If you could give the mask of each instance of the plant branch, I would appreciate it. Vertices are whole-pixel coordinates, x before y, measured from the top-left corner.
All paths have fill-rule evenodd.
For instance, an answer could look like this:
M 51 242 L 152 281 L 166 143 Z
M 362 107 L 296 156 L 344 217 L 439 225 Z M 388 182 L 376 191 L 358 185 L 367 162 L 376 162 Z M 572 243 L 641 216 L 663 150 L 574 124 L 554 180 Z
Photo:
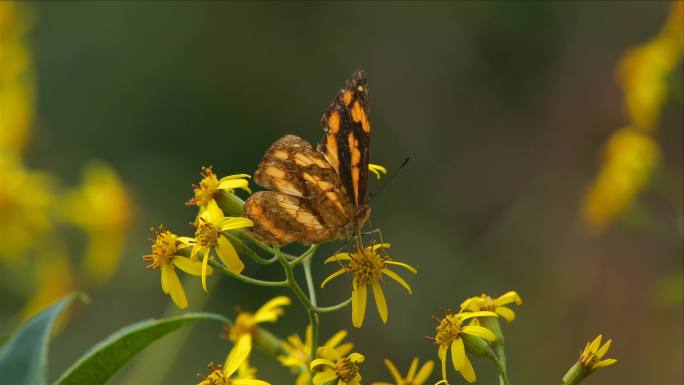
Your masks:
M 278 281 L 268 281 L 256 279 L 239 274 L 232 271 L 213 258 L 209 260 L 209 264 L 213 267 L 219 270 L 226 275 L 237 279 L 241 281 L 246 283 L 260 286 L 273 287 L 283 287 L 288 286 L 288 280 Z

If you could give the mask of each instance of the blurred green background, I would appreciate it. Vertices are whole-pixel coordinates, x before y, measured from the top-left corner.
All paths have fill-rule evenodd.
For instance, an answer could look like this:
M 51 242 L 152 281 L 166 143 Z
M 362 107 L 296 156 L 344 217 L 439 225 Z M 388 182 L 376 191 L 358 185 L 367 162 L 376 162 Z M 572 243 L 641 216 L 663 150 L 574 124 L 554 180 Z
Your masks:
M 587 235 L 579 222 L 582 200 L 601 163 L 600 150 L 611 134 L 628 123 L 621 90 L 616 83 L 616 66 L 626 51 L 657 35 L 668 15 L 669 2 L 403 3 L 271 3 L 43 2 L 30 4 L 36 21 L 28 38 L 37 75 L 37 110 L 27 164 L 76 182 L 84 160 L 99 159 L 114 167 L 134 198 L 135 214 L 121 266 L 110 284 L 90 291 L 91 304 L 77 308 L 69 324 L 53 343 L 50 372 L 53 377 L 96 341 L 128 323 L 162 315 L 172 301 L 160 291 L 159 274 L 147 271 L 141 257 L 149 252 L 148 227 L 164 224 L 180 234 L 191 234 L 195 208 L 184 206 L 202 166 L 212 165 L 219 176 L 242 172 L 252 173 L 266 148 L 283 134 L 296 134 L 316 143 L 321 136 L 320 116 L 351 71 L 362 67 L 368 74 L 373 128 L 371 161 L 395 169 L 407 155 L 412 161 L 373 202 L 373 222 L 393 245 L 391 255 L 416 267 L 420 274 L 409 279 L 415 294 L 409 298 L 397 284 L 387 284 L 391 318 L 384 328 L 372 306 L 362 329 L 352 330 L 349 311 L 321 317 L 323 338 L 344 327 L 367 360 L 363 367 L 364 383 L 390 379 L 381 361 L 387 356 L 405 370 L 413 356 L 437 360 L 436 348 L 422 337 L 435 333 L 431 315 L 439 315 L 439 306 L 457 307 L 465 297 L 517 290 L 525 301 L 513 323 L 504 326 L 511 381 L 518 384 L 557 384 L 587 342 L 600 332 L 615 341 L 608 356 L 618 358 L 619 365 L 600 371 L 587 381 L 594 384 L 682 384 L 682 194 L 683 174 L 682 67 L 677 67 L 672 98 L 665 104 L 660 127 L 653 135 L 664 159 L 648 188 L 610 228 L 598 235 Z M 222 362 L 229 347 L 214 325 L 199 325 L 173 361 L 157 345 L 157 361 L 133 362 L 111 383 L 126 383 L 132 371 L 165 372 L 164 384 L 191 384 L 209 361 Z M 254 310 L 275 292 L 220 278 L 205 309 L 234 315 L 235 305 Z M 295 332 L 302 334 L 307 317 L 296 302 L 272 331 L 284 336 Z M 252 358 L 262 377 L 278 385 L 293 382 L 287 370 L 257 354 Z M 319 293 L 325 305 L 348 297 L 349 285 L 339 280 Z M 474 360 L 479 384 L 497 383 L 489 362 Z M 320 251 L 314 270 L 318 283 L 333 270 L 320 262 L 335 246 Z M 279 277 L 280 269 L 249 266 L 247 271 L 260 278 Z M 11 315 L 22 306 L 2 306 Z

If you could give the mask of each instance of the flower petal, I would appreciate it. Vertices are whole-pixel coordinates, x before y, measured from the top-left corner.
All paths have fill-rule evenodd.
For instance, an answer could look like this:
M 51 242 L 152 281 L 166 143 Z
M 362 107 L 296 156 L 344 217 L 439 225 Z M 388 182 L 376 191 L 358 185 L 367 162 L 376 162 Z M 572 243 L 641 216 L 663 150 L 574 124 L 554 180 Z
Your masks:
M 352 298 L 352 321 L 354 327 L 359 328 L 362 326 L 365 315 L 366 301 L 367 293 L 367 289 L 365 285 L 359 286 L 357 287 L 356 283 L 353 283 Z
M 402 382 L 402 378 L 397 369 L 395 365 L 388 359 L 384 359 L 384 362 L 386 366 L 391 374 L 395 382 L 398 384 Z
M 253 379 L 230 379 L 231 383 L 235 385 L 271 385 L 271 384 L 265 381 Z
M 323 345 L 329 347 L 334 348 L 344 340 L 348 334 L 346 330 L 341 330 L 334 335 L 326 341 Z
M 504 306 L 500 306 L 495 309 L 495 312 L 508 321 L 513 321 L 515 318 L 515 312 L 509 308 Z
M 335 367 L 335 363 L 331 360 L 322 358 L 318 358 L 318 359 L 313 360 L 310 365 L 312 369 L 320 366 L 324 366 Z
M 202 286 L 205 292 L 207 292 L 206 281 L 206 277 L 208 269 L 208 259 L 210 250 L 209 248 L 205 248 L 203 257 L 202 264 L 201 276 Z
M 229 217 L 224 219 L 220 226 L 220 229 L 222 232 L 225 231 L 243 228 L 250 227 L 254 225 L 250 219 L 242 217 Z
M 164 265 L 161 268 L 161 284 L 162 290 L 165 294 L 169 294 L 169 287 L 167 274 L 169 274 L 164 271 L 170 269 L 172 270 L 173 268 L 172 266 Z
M 239 337 L 237 341 L 231 350 L 224 364 L 224 371 L 227 377 L 229 377 L 240 367 L 250 354 L 252 347 L 252 336 L 248 332 Z
M 406 281 L 405 281 L 398 275 L 394 272 L 386 268 L 384 268 L 380 271 L 391 278 L 400 284 L 407 290 L 409 294 L 412 294 L 412 290 L 411 288 Z
M 377 251 L 379 249 L 387 249 L 391 247 L 391 244 L 389 243 L 377 243 L 379 244 L 374 244 L 370 246 L 366 247 L 366 250 L 373 252 Z
M 339 253 L 327 258 L 324 262 L 325 264 L 332 262 L 343 261 L 347 261 L 352 259 L 350 253 Z
M 387 264 L 399 266 L 404 268 L 415 274 L 417 271 L 415 268 L 405 263 L 392 260 L 388 260 L 384 262 Z
M 496 317 L 499 316 L 495 313 L 490 311 L 477 311 L 475 312 L 469 312 L 459 313 L 456 315 L 460 318 L 459 319 L 463 320 L 475 317 L 479 317 L 492 316 Z
M 463 368 L 459 371 L 464 378 L 467 382 L 472 383 L 476 381 L 476 375 L 472 365 L 470 361 L 466 355 L 465 360 L 465 362 Z
M 334 370 L 330 369 L 329 369 L 316 374 L 313 379 L 313 384 L 316 385 L 321 385 L 329 382 L 337 378 L 337 374 Z
M 372 288 L 374 297 L 376 304 L 377 309 L 383 323 L 386 323 L 388 318 L 388 308 L 387 304 L 386 299 L 381 286 L 379 282 L 372 282 Z
M 464 344 L 462 338 L 458 337 L 459 338 L 454 339 L 451 345 L 451 357 L 453 366 L 456 371 L 460 371 L 464 367 L 466 358 L 465 349 Z
M 406 379 L 409 382 L 413 382 L 413 379 L 415 375 L 418 365 L 419 362 L 417 357 L 413 359 L 411 363 L 407 374 Z
M 181 270 L 189 274 L 197 276 L 202 276 L 202 263 L 199 261 L 193 261 L 187 257 L 177 256 L 173 256 L 173 264 Z M 207 275 L 213 274 L 213 268 L 207 265 Z
M 440 359 L 441 363 L 442 382 L 443 381 L 445 382 L 444 383 L 448 384 L 446 373 L 446 358 L 448 347 L 444 345 L 441 345 L 438 350 L 438 355 Z
M 518 305 L 522 304 L 522 300 L 518 293 L 514 291 L 510 291 L 493 300 L 495 301 L 494 302 L 495 306 L 508 305 L 506 304 L 514 303 Z
M 468 334 L 476 336 L 484 339 L 488 341 L 495 341 L 496 337 L 494 333 L 485 327 L 472 325 L 468 325 L 463 327 L 462 332 Z
M 243 188 L 247 187 L 249 183 L 247 180 L 243 179 L 222 179 L 219 183 L 217 189 L 232 190 L 238 188 Z
M 618 362 L 617 361 L 616 359 L 606 359 L 601 361 L 596 364 L 595 368 L 600 368 L 612 365 Z
M 184 290 L 180 281 L 177 274 L 173 268 L 169 267 L 162 270 L 162 274 L 166 275 L 167 287 L 169 291 L 168 293 L 171 297 L 173 301 L 179 308 L 184 309 L 188 306 L 187 299 Z
M 598 359 L 602 359 L 609 349 L 612 343 L 612 340 L 609 339 L 596 353 L 596 355 Z
M 431 375 L 434 368 L 434 363 L 431 359 L 424 364 L 418 372 L 413 382 L 414 385 L 422 385 L 430 376 Z
M 282 306 L 286 306 L 291 304 L 290 298 L 286 296 L 279 296 L 270 300 L 258 309 L 254 316 L 254 322 L 258 323 L 265 322 L 275 322 L 278 318 L 278 317 L 284 313 Z
M 322 282 L 320 287 L 322 288 L 330 281 L 340 275 L 346 272 L 346 270 L 344 269 L 339 269 L 339 270 L 333 273 L 329 276 Z
M 228 239 L 223 236 L 219 236 L 217 240 L 217 245 L 216 249 L 218 256 L 222 263 L 232 271 L 239 274 L 243 271 L 245 266 L 239 257 L 235 249 Z

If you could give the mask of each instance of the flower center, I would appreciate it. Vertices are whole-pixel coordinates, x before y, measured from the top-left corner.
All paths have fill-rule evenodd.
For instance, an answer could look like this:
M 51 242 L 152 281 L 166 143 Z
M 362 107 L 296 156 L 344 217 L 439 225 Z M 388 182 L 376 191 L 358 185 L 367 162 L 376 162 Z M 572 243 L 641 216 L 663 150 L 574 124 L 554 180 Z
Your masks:
M 215 225 L 200 218 L 200 222 L 196 230 L 195 234 L 195 238 L 198 244 L 205 247 L 211 247 L 217 244 L 217 240 L 220 232 L 218 228 Z
M 454 314 L 448 314 L 440 322 L 440 324 L 436 328 L 435 344 L 436 343 L 441 346 L 449 346 L 460 334 L 462 330 L 461 320 Z
M 209 166 L 202 169 L 203 178 L 198 185 L 193 185 L 194 197 L 187 202 L 188 205 L 196 205 L 202 207 L 206 206 L 208 202 L 212 199 L 217 190 L 219 183 L 218 179 Z
M 245 312 L 240 312 L 236 318 L 234 325 L 230 328 L 229 337 L 230 341 L 236 341 L 241 336 L 245 334 L 253 334 L 256 326 L 252 314 Z
M 161 230 L 152 230 L 157 233 L 156 238 L 152 247 L 152 254 L 143 257 L 145 261 L 149 262 L 148 268 L 157 269 L 163 266 L 170 264 L 177 251 L 177 236 L 169 231 L 167 231 Z
M 208 366 L 212 372 L 206 377 L 199 375 L 197 375 L 203 378 L 203 381 L 199 385 L 231 385 L 232 381 L 226 376 L 223 370 L 221 365 L 216 366 L 210 363 Z
M 359 367 L 358 364 L 351 361 L 348 357 L 344 357 L 338 362 L 335 368 L 336 373 L 339 379 L 345 382 L 349 382 L 355 378 L 359 371 Z
M 379 254 L 377 252 L 365 250 L 354 254 L 348 268 L 353 273 L 357 286 L 362 286 L 370 283 L 379 281 L 382 274 L 382 270 L 385 266 L 385 261 L 389 258 Z

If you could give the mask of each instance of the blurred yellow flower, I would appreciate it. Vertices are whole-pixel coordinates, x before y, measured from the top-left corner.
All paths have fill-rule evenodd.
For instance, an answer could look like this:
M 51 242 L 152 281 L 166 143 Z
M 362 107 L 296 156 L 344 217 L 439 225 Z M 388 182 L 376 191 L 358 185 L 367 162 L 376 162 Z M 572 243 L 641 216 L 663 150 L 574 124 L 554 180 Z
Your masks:
M 371 385 L 423 385 L 430 376 L 434 368 L 434 362 L 431 360 L 428 361 L 417 371 L 419 362 L 418 358 L 414 358 L 410 366 L 406 377 L 401 376 L 395 365 L 388 359 L 383 360 L 386 366 L 392 375 L 394 382 L 393 384 L 386 382 L 375 382 Z
M 245 344 L 238 342 L 231 351 L 228 356 L 224 365 L 215 366 L 212 364 L 207 365 L 212 372 L 207 377 L 203 377 L 203 380 L 197 385 L 271 385 L 267 382 L 253 378 L 253 372 L 249 370 L 240 372 L 240 368 L 244 367 L 246 361 L 249 355 L 249 350 Z M 230 378 L 237 372 L 236 378 Z
M 662 108 L 667 98 L 668 90 L 668 78 L 678 67 L 684 51 L 684 1 L 673 1 L 668 20 L 659 34 L 650 41 L 629 51 L 622 60 L 619 66 L 619 78 L 625 94 L 625 102 L 632 121 L 635 128 L 647 131 L 657 128 Z
M 3 1 L 0 4 L 0 108 L 2 116 L 0 120 L 0 156 L 10 155 L 16 158 L 23 153 L 32 122 L 34 103 L 35 82 L 30 53 L 24 39 L 29 24 L 27 10 L 19 4 L 13 2 Z
M 451 349 L 451 359 L 454 369 L 462 375 L 465 380 L 471 383 L 476 380 L 476 375 L 470 361 L 466 355 L 465 347 L 462 335 L 467 334 L 478 337 L 491 342 L 496 340 L 495 334 L 487 328 L 477 325 L 465 325 L 464 321 L 477 317 L 497 317 L 496 313 L 489 311 L 477 311 L 475 312 L 446 313 L 443 319 L 439 320 L 439 323 L 436 328 L 436 334 L 433 340 L 438 346 L 438 355 L 441 361 L 442 382 L 448 384 L 446 372 L 446 357 L 449 349 Z
M 334 255 L 326 259 L 325 263 L 340 262 L 347 262 L 342 268 L 330 275 L 321 283 L 322 288 L 331 280 L 347 272 L 352 273 L 352 321 L 354 326 L 358 328 L 362 326 L 365 315 L 368 286 L 372 288 L 377 309 L 384 324 L 388 320 L 388 309 L 386 299 L 381 285 L 383 275 L 387 276 L 400 284 L 412 295 L 411 287 L 398 275 L 388 268 L 392 265 L 402 267 L 416 274 L 416 269 L 407 264 L 395 261 L 385 254 L 383 250 L 390 247 L 390 243 L 383 243 L 369 246 L 354 253 L 342 253 Z
M 194 261 L 178 254 L 180 244 L 177 236 L 169 231 L 161 227 L 157 230 L 151 229 L 157 234 L 152 246 L 152 254 L 144 256 L 143 259 L 149 263 L 147 268 L 154 269 L 161 269 L 161 285 L 164 293 L 170 295 L 173 301 L 179 308 L 183 309 L 188 306 L 187 298 L 179 278 L 175 270 L 176 267 L 191 275 L 199 276 L 202 275 L 202 267 L 200 261 Z M 205 274 L 213 274 L 213 269 L 209 266 Z
M 56 248 L 49 253 L 40 255 L 33 269 L 34 281 L 37 288 L 25 306 L 22 312 L 22 319 L 27 320 L 58 299 L 71 292 L 76 289 L 75 284 L 74 273 L 68 258 L 63 250 Z M 68 316 L 68 311 L 60 317 L 54 330 L 59 330 L 64 326 Z
M 50 214 L 54 203 L 54 194 L 55 184 L 53 178 L 45 173 L 27 170 L 16 159 L 0 155 L 0 174 L 2 178 L 0 185 L 0 235 L 0 259 L 11 265 L 15 266 L 26 261 L 22 258 L 28 251 L 33 250 L 40 246 L 40 241 L 53 227 L 53 219 Z
M 343 356 L 335 349 L 328 347 L 320 347 L 317 351 L 317 357 L 321 357 L 312 361 L 310 366 L 312 371 L 316 372 L 313 379 L 313 385 L 322 385 L 334 381 L 338 385 L 360 385 L 362 378 L 360 372 L 359 365 L 364 362 L 365 358 L 362 354 L 357 353 L 353 353 Z
M 282 348 L 288 353 L 277 358 L 283 365 L 290 368 L 293 373 L 298 373 L 295 383 L 295 385 L 305 385 L 309 384 L 311 376 L 310 366 L 312 353 L 311 351 L 312 329 L 310 325 L 306 328 L 306 336 L 304 341 L 296 334 L 288 337 L 287 340 L 282 342 Z M 341 343 L 347 335 L 346 330 L 341 330 L 334 335 L 320 346 L 335 349 L 342 356 L 349 354 L 353 348 L 353 343 Z
M 384 167 L 380 165 L 374 164 L 369 164 L 368 167 L 369 171 L 370 171 L 375 174 L 377 179 L 380 180 L 382 176 L 386 175 L 388 170 Z
M 221 190 L 233 193 L 235 189 L 239 188 L 251 193 L 251 191 L 248 186 L 248 178 L 251 177 L 247 174 L 239 174 L 231 175 L 218 179 L 211 167 L 203 167 L 201 173 L 203 177 L 198 185 L 193 185 L 194 197 L 186 202 L 187 205 L 196 205 L 202 210 L 206 208 L 209 201 L 214 201 L 217 193 Z
M 108 281 L 116 270 L 122 256 L 126 236 L 133 214 L 132 203 L 127 191 L 114 171 L 107 165 L 95 162 L 87 165 L 83 172 L 83 181 L 80 187 L 66 193 L 61 209 L 62 214 L 67 221 L 81 228 L 88 236 L 88 243 L 82 266 L 84 273 L 96 283 L 103 283 Z
M 199 215 L 196 225 L 196 232 L 194 238 L 184 237 L 179 238 L 182 244 L 192 246 L 191 259 L 196 260 L 198 254 L 202 254 L 202 286 L 206 292 L 206 272 L 208 268 L 208 261 L 212 249 L 226 267 L 236 273 L 240 273 L 244 268 L 244 264 L 238 255 L 235 249 L 223 232 L 231 230 L 254 226 L 250 219 L 242 217 L 226 217 L 218 206 L 215 201 L 211 200 L 207 203 L 206 209 Z
M 507 305 L 514 303 L 518 305 L 522 304 L 522 300 L 516 291 L 510 291 L 494 299 L 486 294 L 483 294 L 478 297 L 472 297 L 464 301 L 461 305 L 461 311 L 468 311 L 472 312 L 483 311 L 489 311 L 494 312 L 508 321 L 511 321 L 515 319 L 515 312 L 505 305 Z
M 291 304 L 290 298 L 285 296 L 278 296 L 268 301 L 263 305 L 254 313 L 243 311 L 239 312 L 232 326 L 228 327 L 228 338 L 237 345 L 248 347 L 248 351 L 251 351 L 254 336 L 257 331 L 257 325 L 266 322 L 276 322 L 278 318 L 284 314 L 283 306 L 287 306 Z
M 631 128 L 625 128 L 612 135 L 604 150 L 604 160 L 596 180 L 590 188 L 587 194 L 583 205 L 582 216 L 585 223 L 589 225 L 591 232 L 601 232 L 618 214 L 622 212 L 643 189 L 658 161 L 660 155 L 658 146 L 651 137 Z

